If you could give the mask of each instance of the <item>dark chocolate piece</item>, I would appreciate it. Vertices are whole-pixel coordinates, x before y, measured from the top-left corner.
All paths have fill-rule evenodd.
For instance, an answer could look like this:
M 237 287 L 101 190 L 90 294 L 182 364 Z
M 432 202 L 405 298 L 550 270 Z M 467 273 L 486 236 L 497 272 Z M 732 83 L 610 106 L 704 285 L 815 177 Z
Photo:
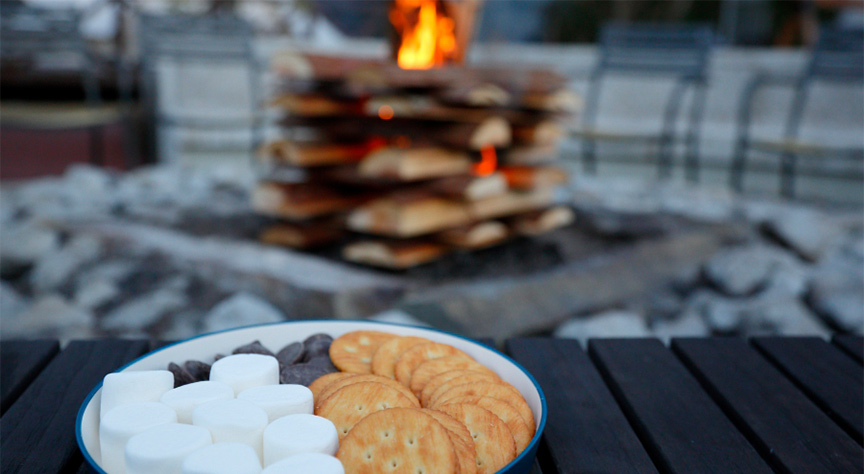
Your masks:
M 261 342 L 257 340 L 246 345 L 236 348 L 231 354 L 258 354 L 272 356 L 276 357 L 273 353 L 260 343 Z
M 282 367 L 296 364 L 302 360 L 306 352 L 304 344 L 300 342 L 295 342 L 286 346 L 277 353 L 275 357 L 276 357 Z
M 178 365 L 172 362 L 173 363 L 169 363 L 168 370 L 171 371 L 174 376 L 174 388 L 175 388 L 191 383 L 195 382 L 195 379 L 184 369 Z
M 303 343 L 306 348 L 306 352 L 304 357 L 304 361 L 309 361 L 313 359 L 324 355 L 328 355 L 330 346 L 333 340 L 331 336 L 321 333 L 315 334 L 307 338 Z
M 209 376 L 211 367 L 210 365 L 203 362 L 192 360 L 184 362 L 183 367 L 192 377 L 196 381 L 205 381 L 209 380 Z

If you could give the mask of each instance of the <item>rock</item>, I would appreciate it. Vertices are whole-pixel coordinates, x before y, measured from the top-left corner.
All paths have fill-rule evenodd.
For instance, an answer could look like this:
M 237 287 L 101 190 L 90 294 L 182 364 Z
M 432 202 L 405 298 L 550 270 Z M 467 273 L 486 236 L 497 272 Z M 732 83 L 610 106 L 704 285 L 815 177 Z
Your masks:
M 79 279 L 75 292 L 74 301 L 78 306 L 92 310 L 111 302 L 115 300 L 120 294 L 120 290 L 113 281 L 102 279 L 91 280 Z
M 678 337 L 704 337 L 710 335 L 710 329 L 700 314 L 694 311 L 686 311 L 676 319 L 668 320 L 661 320 L 654 323 L 651 328 L 653 335 L 668 343 L 671 338 Z
M 60 236 L 56 231 L 34 220 L 29 220 L 19 224 L 3 225 L 0 229 L 0 263 L 4 275 L 17 268 L 31 266 L 41 257 L 56 251 L 60 243 Z
M 165 328 L 157 335 L 160 340 L 169 341 L 181 341 L 195 336 L 200 333 L 200 322 L 203 316 L 203 312 L 193 309 L 176 312 L 168 320 Z
M 18 314 L 27 309 L 29 303 L 26 298 L 18 294 L 16 290 L 4 282 L 0 281 L 0 317 L 2 317 L 4 322 L 7 318 L 14 319 Z
M 808 302 L 812 309 L 830 325 L 842 331 L 861 331 L 864 326 L 864 270 L 861 263 L 838 254 L 833 258 L 827 259 L 820 263 L 813 275 L 807 297 Z
M 168 288 L 161 288 L 137 297 L 122 304 L 107 314 L 101 321 L 103 328 L 110 331 L 142 330 L 154 323 L 170 312 L 184 308 L 189 302 L 184 292 Z
M 562 324 L 554 331 L 554 337 L 578 339 L 585 344 L 589 338 L 602 337 L 647 337 L 651 336 L 643 315 L 633 312 L 612 310 L 585 317 L 578 317 Z
M 77 278 L 79 284 L 85 284 L 90 281 L 101 280 L 120 282 L 135 272 L 141 263 L 131 259 L 111 259 L 97 262 L 82 272 Z
M 645 237 L 663 234 L 672 228 L 673 223 L 669 215 L 658 213 L 642 213 L 620 212 L 593 209 L 580 211 L 579 216 L 580 220 L 586 224 L 588 228 L 599 235 L 611 237 Z
M 393 310 L 386 311 L 370 317 L 369 319 L 374 321 L 401 324 L 406 325 L 428 327 L 430 325 L 416 318 L 410 314 L 401 310 L 395 309 Z
M 97 196 L 104 197 L 112 193 L 113 181 L 106 168 L 93 166 L 86 164 L 73 164 L 67 168 L 63 178 L 66 185 L 77 190 L 81 195 Z
M 47 292 L 57 288 L 71 277 L 81 266 L 94 260 L 100 256 L 102 252 L 101 244 L 97 239 L 87 236 L 76 236 L 67 245 L 56 251 L 43 255 L 37 262 L 30 275 L 30 284 L 36 292 Z
M 754 298 L 742 311 L 748 335 L 752 335 L 761 332 L 765 332 L 787 336 L 819 336 L 827 339 L 832 332 L 797 298 L 784 294 L 769 294 Z
M 802 258 L 809 261 L 816 261 L 826 252 L 837 239 L 842 231 L 835 223 L 824 215 L 816 211 L 804 208 L 789 208 L 769 218 L 764 225 L 765 230 L 768 234 L 793 250 Z
M 90 312 L 69 303 L 61 296 L 57 294 L 49 294 L 38 297 L 30 307 L 16 316 L 7 318 L 4 313 L 3 318 L 3 338 L 24 338 L 47 337 L 67 339 L 73 337 L 78 337 L 92 335 L 94 317 Z
M 284 315 L 269 303 L 249 293 L 241 292 L 234 295 L 215 306 L 204 318 L 203 332 L 211 332 L 256 324 L 280 322 L 285 320 Z
M 702 314 L 709 327 L 715 332 L 722 334 L 731 334 L 739 332 L 743 329 L 743 317 L 741 311 L 741 302 L 731 300 L 717 296 L 709 299 L 702 307 Z
M 721 250 L 710 259 L 704 267 L 704 273 L 706 278 L 725 294 L 736 296 L 748 295 L 753 293 L 766 285 L 770 276 L 778 264 L 775 254 L 769 247 L 757 244 Z

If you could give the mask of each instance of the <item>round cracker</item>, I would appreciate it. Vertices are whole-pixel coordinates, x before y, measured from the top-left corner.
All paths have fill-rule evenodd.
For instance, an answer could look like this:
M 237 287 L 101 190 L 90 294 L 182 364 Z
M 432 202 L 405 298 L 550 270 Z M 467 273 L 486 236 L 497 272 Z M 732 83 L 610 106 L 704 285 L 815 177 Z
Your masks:
M 396 336 L 392 334 L 375 331 L 356 331 L 345 334 L 333 341 L 329 350 L 330 357 L 334 365 L 344 372 L 371 374 L 371 362 L 372 356 L 381 344 Z
M 530 426 L 534 426 L 534 421 L 533 414 L 530 408 L 519 391 L 510 385 L 503 382 L 474 382 L 455 386 L 440 395 L 430 403 L 430 408 L 437 408 L 437 406 L 444 405 L 448 400 L 463 396 L 484 396 L 499 399 L 506 402 L 515 408 L 526 423 Z
M 360 420 L 373 413 L 395 407 L 415 407 L 410 399 L 398 390 L 390 386 L 375 382 L 360 382 L 343 387 L 324 399 L 316 411 L 316 415 L 326 418 L 336 426 L 340 439 L 347 435 Z
M 476 453 L 474 443 L 470 433 L 463 423 L 444 413 L 436 410 L 423 409 L 424 412 L 433 417 L 449 432 L 451 441 L 453 443 L 456 456 L 459 474 L 476 474 L 477 470 L 476 459 Z
M 374 382 L 384 384 L 397 390 L 411 400 L 413 406 L 420 408 L 420 403 L 411 391 L 394 380 L 385 377 L 372 374 L 347 374 L 350 376 L 336 380 L 323 389 L 315 400 L 315 407 L 319 406 L 322 402 L 335 392 L 344 387 L 355 383 Z
M 515 442 L 517 455 L 519 454 L 529 445 L 535 430 L 533 425 L 529 427 L 515 408 L 503 400 L 484 396 L 462 396 L 447 400 L 446 404 L 471 404 L 479 406 L 490 411 L 500 418 L 506 423 L 512 434 Z
M 476 405 L 464 404 L 451 404 L 440 407 L 439 410 L 449 415 L 464 424 L 470 433 L 474 441 L 478 474 L 495 473 L 516 457 L 516 451 L 515 442 L 509 429 L 505 423 L 493 413 Z
M 416 394 L 421 393 L 426 384 L 436 375 L 452 370 L 460 369 L 481 372 L 492 371 L 488 367 L 470 358 L 466 358 L 460 355 L 454 355 L 437 358 L 425 361 L 416 367 L 411 376 L 410 388 Z
M 435 377 L 429 382 L 421 393 L 421 402 L 424 407 L 431 407 L 438 396 L 455 386 L 473 382 L 500 382 L 499 376 L 484 372 L 477 372 L 469 370 L 456 370 L 441 374 Z
M 317 404 L 320 392 L 330 384 L 340 379 L 352 376 L 353 374 L 342 372 L 331 372 L 333 373 L 326 374 L 318 378 L 308 387 L 313 395 L 313 399 Z
M 457 468 L 457 458 L 448 431 L 433 417 L 418 409 L 392 408 L 371 414 L 359 422 L 340 443 L 336 456 L 343 464 L 346 474 L 376 474 L 388 472 L 403 472 L 415 474 L 427 474 L 455 472 Z
M 418 337 L 406 336 L 392 338 L 380 346 L 373 355 L 371 365 L 372 373 L 390 378 L 395 380 L 395 366 L 398 359 L 401 354 L 412 346 L 430 342 L 428 339 Z
M 449 345 L 440 343 L 431 342 L 423 344 L 417 345 L 410 348 L 402 353 L 397 361 L 394 372 L 397 381 L 410 388 L 411 374 L 415 368 L 425 361 L 446 356 L 457 355 L 461 355 L 467 358 L 471 358 L 468 354 L 461 350 Z

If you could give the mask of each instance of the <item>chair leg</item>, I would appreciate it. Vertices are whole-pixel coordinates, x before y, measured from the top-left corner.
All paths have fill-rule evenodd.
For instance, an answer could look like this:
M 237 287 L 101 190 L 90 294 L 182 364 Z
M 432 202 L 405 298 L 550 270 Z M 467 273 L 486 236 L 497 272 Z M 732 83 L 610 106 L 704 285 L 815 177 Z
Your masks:
M 794 199 L 795 195 L 795 174 L 797 157 L 793 154 L 787 153 L 781 156 L 781 167 L 780 172 L 781 184 L 781 195 L 785 198 L 790 199 Z
M 104 131 L 102 126 L 95 126 L 90 128 L 89 132 L 90 144 L 90 163 L 97 166 L 103 167 L 105 166 L 104 145 Z
M 745 140 L 739 140 L 734 153 L 730 170 L 730 186 L 736 191 L 740 193 L 743 192 L 743 176 L 746 170 L 746 164 L 747 146 Z
M 672 137 L 665 134 L 660 139 L 658 159 L 658 179 L 668 180 L 671 176 L 672 166 L 672 155 L 671 151 Z
M 583 146 L 583 167 L 586 174 L 593 175 L 597 174 L 596 145 L 594 140 L 587 140 Z

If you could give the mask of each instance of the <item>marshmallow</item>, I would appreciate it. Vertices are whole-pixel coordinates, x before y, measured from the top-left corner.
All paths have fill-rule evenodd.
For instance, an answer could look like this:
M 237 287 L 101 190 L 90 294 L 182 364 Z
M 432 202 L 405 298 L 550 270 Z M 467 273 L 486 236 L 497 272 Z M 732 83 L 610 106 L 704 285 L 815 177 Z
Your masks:
M 182 474 L 259 474 L 261 470 L 261 464 L 254 450 L 249 445 L 233 442 L 222 442 L 206 446 L 189 455 L 182 463 Z
M 101 457 L 101 465 L 105 471 L 114 474 L 127 472 L 124 460 L 124 451 L 127 441 L 134 436 L 157 426 L 177 422 L 176 412 L 168 406 L 157 402 L 134 402 L 121 405 L 109 411 L 100 419 L 99 434 Z
M 231 399 L 212 401 L 201 405 L 193 411 L 193 424 L 209 430 L 215 442 L 231 441 L 246 444 L 252 447 L 260 460 L 262 456 L 262 442 L 264 430 L 268 423 L 267 413 L 261 408 L 251 402 L 244 400 Z
M 344 468 L 341 462 L 337 458 L 319 453 L 302 453 L 289 456 L 267 467 L 261 474 L 344 474 Z
M 220 382 L 210 381 L 202 381 L 185 385 L 171 390 L 162 395 L 160 401 L 174 409 L 177 414 L 177 418 L 180 423 L 192 424 L 192 414 L 195 408 L 202 404 L 210 401 L 234 398 L 234 390 L 228 385 Z
M 101 398 L 100 417 L 105 415 L 110 410 L 124 403 L 137 402 L 158 402 L 163 394 L 174 387 L 174 375 L 168 370 L 151 370 L 149 371 L 132 371 L 108 374 L 104 377 L 101 392 Z
M 268 425 L 264 433 L 263 439 L 264 453 L 264 465 L 268 466 L 292 454 L 315 452 L 334 456 L 338 448 L 338 435 L 335 425 L 329 420 L 318 416 L 306 414 L 296 414 L 283 417 Z
M 291 384 L 282 384 L 280 385 L 269 385 L 250 388 L 238 394 L 237 399 L 247 400 L 257 405 L 266 411 L 270 422 L 287 415 L 296 414 L 313 414 L 313 394 L 306 386 Z
M 276 357 L 258 354 L 236 354 L 219 359 L 212 365 L 209 380 L 226 383 L 234 389 L 235 395 L 249 388 L 264 385 L 274 385 L 279 383 L 279 366 Z
M 211 436 L 206 429 L 190 425 L 176 423 L 172 423 L 155 427 L 134 436 L 127 442 L 125 450 L 125 461 L 128 474 L 141 474 L 150 473 L 167 474 L 181 474 L 181 465 L 185 458 L 199 449 L 212 443 Z

